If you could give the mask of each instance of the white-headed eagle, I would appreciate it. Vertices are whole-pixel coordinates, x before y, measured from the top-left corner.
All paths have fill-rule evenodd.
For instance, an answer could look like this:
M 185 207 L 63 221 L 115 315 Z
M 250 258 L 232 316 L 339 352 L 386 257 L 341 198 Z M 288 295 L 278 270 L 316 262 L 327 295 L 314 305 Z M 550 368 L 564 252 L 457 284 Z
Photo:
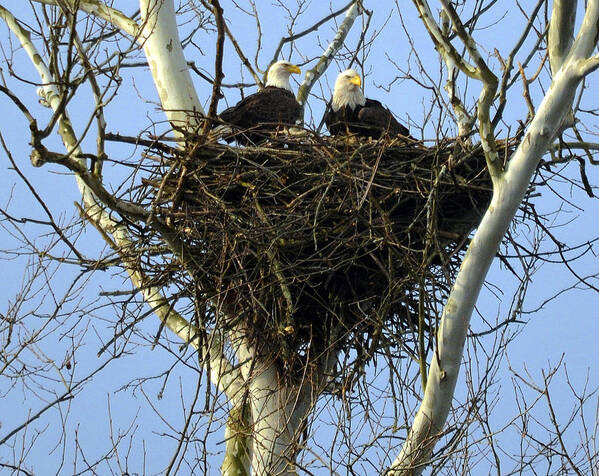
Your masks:
M 278 61 L 270 66 L 267 75 L 267 81 L 265 87 L 261 90 L 244 98 L 234 106 L 223 111 L 220 115 L 222 121 L 234 126 L 239 132 L 224 139 L 228 142 L 236 141 L 242 144 L 256 143 L 268 137 L 268 134 L 274 132 L 284 126 L 293 126 L 300 116 L 301 108 L 292 91 L 289 80 L 291 73 L 302 73 L 299 67 L 287 61 Z
M 335 83 L 333 97 L 324 116 L 324 121 L 331 135 L 356 134 L 363 137 L 371 137 L 375 139 L 385 136 L 394 137 L 398 135 L 409 136 L 409 130 L 397 121 L 389 109 L 376 100 L 365 98 L 361 88 L 361 79 L 358 73 L 351 68 L 339 74 Z

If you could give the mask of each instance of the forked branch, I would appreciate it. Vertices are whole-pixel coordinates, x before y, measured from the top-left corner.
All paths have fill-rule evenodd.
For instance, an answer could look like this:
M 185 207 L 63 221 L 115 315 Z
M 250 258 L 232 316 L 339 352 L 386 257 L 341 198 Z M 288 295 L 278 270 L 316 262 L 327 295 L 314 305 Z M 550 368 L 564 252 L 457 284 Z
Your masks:
M 311 90 L 316 82 L 324 73 L 333 59 L 334 56 L 343 45 L 346 38 L 352 26 L 359 14 L 364 10 L 360 0 L 355 0 L 347 10 L 345 17 L 338 29 L 335 36 L 317 63 L 313 68 L 306 72 L 305 78 L 298 90 L 297 99 L 302 107 L 302 112 Z
M 585 76 L 598 67 L 597 56 L 590 57 L 596 47 L 599 30 L 599 0 L 590 0 L 587 5 L 586 14 L 577 37 L 561 68 L 561 73 L 554 77 L 551 86 L 537 110 L 525 136 L 508 163 L 505 173 L 497 180 L 492 201 L 471 241 L 468 250 L 443 311 L 437 338 L 437 350 L 432 358 L 427 385 L 422 402 L 401 452 L 387 474 L 395 476 L 420 474 L 429 461 L 435 443 L 440 436 L 450 409 L 461 363 L 466 336 L 472 312 L 481 288 L 499 245 L 527 191 L 532 177 L 543 155 L 550 147 L 573 103 L 576 91 Z
M 115 221 L 105 209 L 98 197 L 108 193 L 102 184 L 99 177 L 90 173 L 86 166 L 85 156 L 70 121 L 66 108 L 62 103 L 61 95 L 56 82 L 28 34 L 9 11 L 0 5 L 0 16 L 20 42 L 40 76 L 43 85 L 41 93 L 48 104 L 55 111 L 61 110 L 58 122 L 58 130 L 67 152 L 63 157 L 58 154 L 46 153 L 55 161 L 64 163 L 73 171 L 85 205 L 85 217 L 106 236 L 111 235 L 114 240 L 106 240 L 111 246 L 116 245 L 124 267 L 127 271 L 135 288 L 139 289 L 148 305 L 173 333 L 178 335 L 182 340 L 200 351 L 203 364 L 210 368 L 212 381 L 234 401 L 240 396 L 242 387 L 239 375 L 222 352 L 222 340 L 218 334 L 212 334 L 205 343 L 200 340 L 199 330 L 189 322 L 173 310 L 167 299 L 163 296 L 158 288 L 149 285 L 143 274 L 132 260 L 124 251 L 132 248 L 132 242 L 126 229 L 122 223 Z M 123 212 L 141 213 L 140 209 L 131 207 L 113 197 L 103 197 L 117 208 L 124 206 Z
M 441 1 L 446 16 L 451 23 L 451 27 L 463 43 L 474 64 L 469 63 L 455 48 L 451 42 L 448 35 L 442 30 L 434 19 L 426 0 L 413 0 L 421 16 L 423 22 L 434 44 L 447 66 L 451 81 L 455 82 L 455 72 L 457 68 L 469 77 L 481 81 L 482 87 L 477 106 L 477 114 L 480 138 L 487 161 L 489 171 L 494 183 L 498 180 L 502 172 L 502 166 L 499 160 L 495 144 L 494 127 L 490 118 L 490 110 L 497 88 L 498 80 L 487 65 L 477 48 L 475 41 L 465 28 L 452 4 L 445 0 Z M 463 133 L 464 126 L 467 126 L 467 117 L 463 113 L 465 107 L 458 101 L 457 117 L 461 119 L 460 132 Z M 452 105 L 456 101 L 452 100 Z

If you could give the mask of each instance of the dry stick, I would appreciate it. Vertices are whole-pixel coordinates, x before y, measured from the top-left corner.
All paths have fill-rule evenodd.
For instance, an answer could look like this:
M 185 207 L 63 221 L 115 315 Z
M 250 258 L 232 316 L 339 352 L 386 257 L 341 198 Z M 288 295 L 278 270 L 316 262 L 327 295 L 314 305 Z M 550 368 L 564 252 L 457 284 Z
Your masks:
M 508 84 L 515 56 L 523 44 L 529 33 L 537 16 L 537 14 L 543 4 L 545 4 L 545 0 L 538 0 L 536 5 L 530 16 L 527 24 L 517 43 L 511 51 L 504 65 L 503 64 L 504 70 L 498 94 L 499 102 L 495 115 L 492 121 L 494 127 L 497 125 L 501 119 L 506 103 L 506 95 L 509 88 L 513 83 Z M 524 62 L 524 66 L 528 65 L 528 60 Z
M 252 10 L 252 16 L 255 18 L 257 37 L 257 43 L 255 51 L 254 62 L 255 65 L 258 65 L 259 61 L 258 60 L 262 46 L 262 38 L 263 36 L 261 23 L 259 14 L 254 0 L 249 0 Z
M 97 143 L 97 160 L 92 160 L 92 173 L 97 176 L 101 176 L 103 163 L 103 160 L 106 156 L 104 149 L 105 139 L 105 130 L 106 122 L 104 118 L 104 107 L 101 100 L 103 95 L 94 73 L 94 69 L 85 53 L 83 45 L 74 27 L 72 27 L 73 37 L 80 59 L 88 74 L 87 75 L 91 89 L 95 99 L 96 105 L 94 115 L 96 118 L 98 132 Z M 71 14 L 74 22 L 77 15 Z
M 188 416 L 185 420 L 183 428 L 180 433 L 180 438 L 178 439 L 177 446 L 174 453 L 168 466 L 164 472 L 165 476 L 169 476 L 173 470 L 173 466 L 174 466 L 178 458 L 185 439 L 188 438 L 187 433 L 191 420 L 197 414 L 193 411 L 198 401 L 200 392 L 202 379 L 201 378 L 201 373 L 198 377 L 194 397 L 190 407 Z M 181 463 L 181 459 L 175 470 L 175 474 Z
M 374 181 L 383 153 L 382 147 L 380 151 L 377 155 L 377 159 L 372 169 L 371 176 L 368 182 L 365 190 L 358 204 L 357 211 L 361 209 L 365 201 Z
M 291 323 L 293 314 L 293 301 L 291 293 L 282 273 L 280 264 L 274 252 L 270 248 L 266 250 L 266 252 L 273 266 L 273 270 L 278 280 L 284 297 L 287 302 L 287 308 L 285 326 L 280 330 L 284 333 L 288 333 L 288 327 L 291 326 L 291 332 L 293 332 L 293 327 Z M 270 226 L 267 217 L 259 203 L 257 198 L 255 198 L 254 203 L 259 216 L 261 220 L 265 225 Z
M 62 240 L 75 255 L 80 262 L 83 263 L 87 261 L 80 253 L 64 233 L 62 229 L 57 225 L 50 211 L 41 196 L 37 192 L 35 188 L 23 173 L 17 165 L 4 140 L 3 136 L 0 133 L 0 143 L 13 167 L 13 168 L 38 202 L 48 217 L 50 225 Z
M 594 197 L 594 193 L 586 175 L 585 164 L 584 160 L 582 158 L 578 158 L 580 166 L 581 179 L 588 196 L 592 198 Z M 592 165 L 597 165 L 599 162 L 593 159 L 592 155 L 588 147 L 586 147 L 581 134 L 575 124 L 572 128 L 584 151 L 585 151 L 587 158 Z
M 276 62 L 283 47 L 286 43 L 294 41 L 308 34 L 317 30 L 321 26 L 325 23 L 332 19 L 336 17 L 348 9 L 356 0 L 352 0 L 344 6 L 338 10 L 334 12 L 317 22 L 315 24 L 299 33 L 288 36 L 281 39 L 269 64 L 269 66 Z
M 24 428 L 28 426 L 34 421 L 44 414 L 49 409 L 62 402 L 67 401 L 75 397 L 75 390 L 81 387 L 107 366 L 113 359 L 108 359 L 96 369 L 82 379 L 74 383 L 70 389 L 46 405 L 20 425 L 12 430 L 0 440 L 0 446 L 4 444 L 14 435 Z
M 226 35 L 233 45 L 239 57 L 244 65 L 248 70 L 254 79 L 259 88 L 263 88 L 263 84 L 259 76 L 252 67 L 251 64 L 243 52 L 237 41 L 224 21 L 223 22 L 222 26 Z M 200 0 L 204 7 L 210 10 L 211 9 L 210 4 L 207 3 L 206 0 Z M 218 23 L 217 26 L 218 29 Z
M 365 41 L 366 34 L 369 28 L 372 17 L 372 11 L 370 10 L 363 9 L 363 13 L 366 13 L 367 19 L 365 25 L 363 26 L 361 34 L 354 53 L 348 65 L 348 68 L 351 68 L 356 60 L 361 48 Z
M 307 101 L 310 92 L 314 84 L 325 72 L 335 55 L 343 45 L 346 38 L 357 16 L 364 10 L 360 0 L 355 0 L 346 12 L 345 18 L 339 27 L 334 38 L 326 50 L 320 58 L 315 67 L 310 70 L 306 73 L 305 78 L 298 90 L 297 99 L 301 106 L 301 119 L 303 122 L 304 106 Z
M 110 132 L 106 134 L 105 139 L 108 141 L 126 143 L 136 145 L 140 145 L 148 148 L 153 149 L 172 154 L 176 154 L 179 149 L 174 147 L 169 146 L 159 141 L 159 138 L 145 139 L 140 138 L 142 137 L 127 136 L 116 133 L 110 133 Z M 164 140 L 162 137 L 160 140 Z
M 527 78 L 524 70 L 519 61 L 518 63 L 518 69 L 520 74 L 522 78 L 523 88 L 523 92 L 522 94 L 524 98 L 528 108 L 528 114 L 529 118 L 533 118 L 535 114 L 535 110 L 530 95 L 529 86 L 530 82 Z
M 582 182 L 585 190 L 587 194 L 590 198 L 594 198 L 595 196 L 592 189 L 587 176 L 585 166 L 585 162 L 583 158 L 581 157 L 576 157 L 579 162 L 580 173 Z
M 527 78 L 522 64 L 518 61 L 518 69 L 523 81 L 523 95 L 529 111 L 529 118 L 534 117 L 535 113 L 534 105 L 533 105 L 530 94 L 529 85 L 535 81 L 538 76 L 541 72 L 545 63 L 548 58 L 548 53 L 546 53 L 541 62 L 537 70 L 531 78 Z
M 212 118 L 216 117 L 216 112 L 218 101 L 222 94 L 220 90 L 220 86 L 224 77 L 222 69 L 225 29 L 225 23 L 223 17 L 223 10 L 218 0 L 210 0 L 213 6 L 213 12 L 215 16 L 217 27 L 216 60 L 215 58 L 215 75 L 213 84 L 212 97 L 208 112 L 208 117 Z M 207 126 L 211 121 L 207 121 Z
M 191 70 L 195 72 L 199 76 L 207 82 L 213 84 L 214 80 L 209 76 L 200 70 L 196 64 L 192 61 L 188 61 L 187 63 Z M 238 89 L 247 88 L 255 86 L 255 83 L 246 83 L 242 82 L 234 83 L 225 83 L 221 83 L 221 88 L 231 88 Z
M 498 180 L 502 173 L 503 167 L 499 160 L 495 138 L 494 127 L 491 121 L 490 114 L 490 109 L 494 99 L 498 86 L 498 82 L 497 78 L 487 65 L 476 47 L 476 43 L 472 37 L 466 30 L 452 4 L 446 0 L 440 0 L 453 25 L 454 30 L 463 43 L 476 66 L 476 78 L 482 82 L 482 87 L 477 106 L 477 116 L 478 120 L 479 134 L 487 162 L 489 172 L 494 183 Z
M 34 476 L 34 474 L 29 472 L 22 468 L 11 464 L 5 463 L 0 462 L 0 468 L 5 468 L 10 469 L 14 472 L 17 471 L 27 476 Z
M 265 86 L 260 77 L 255 71 L 247 58 L 243 53 L 237 41 L 225 23 L 225 31 L 229 39 L 233 45 L 239 57 L 244 65 L 248 70 L 254 79 L 260 90 Z
M 217 33 L 215 67 L 211 101 L 209 106 L 207 118 L 204 122 L 200 135 L 199 144 L 203 143 L 209 138 L 208 133 L 212 127 L 212 125 L 217 116 L 216 112 L 219 99 L 222 97 L 221 86 L 224 75 L 222 69 L 225 32 L 225 22 L 223 16 L 223 10 L 218 0 L 210 0 L 213 7 L 212 9 L 216 20 L 217 29 Z
M 9 97 L 9 98 L 21 111 L 30 124 L 30 128 L 34 126 L 37 131 L 37 122 L 36 120 L 22 101 L 11 91 L 5 87 L 0 84 L 0 91 Z
M 563 435 L 564 431 L 560 429 L 550 396 L 549 389 L 549 382 L 552 376 L 547 377 L 546 378 L 544 374 L 545 380 L 545 389 L 542 393 L 545 395 L 550 413 L 550 418 L 553 425 L 556 431 L 555 432 L 560 445 L 562 451 L 561 455 L 569 462 L 572 468 L 578 476 L 582 476 L 582 473 L 576 465 L 569 453 L 567 449 L 563 440 Z M 565 426 L 567 427 L 569 424 Z

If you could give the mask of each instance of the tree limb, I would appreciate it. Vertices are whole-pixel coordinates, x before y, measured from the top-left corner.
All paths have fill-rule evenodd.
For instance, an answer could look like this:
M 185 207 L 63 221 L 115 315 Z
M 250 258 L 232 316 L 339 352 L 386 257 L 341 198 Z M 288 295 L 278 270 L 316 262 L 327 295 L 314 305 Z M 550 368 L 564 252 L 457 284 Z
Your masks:
M 101 18 L 137 40 L 139 40 L 139 36 L 140 28 L 138 23 L 117 9 L 110 7 L 100 0 L 60 0 L 65 4 L 69 6 L 73 9 L 79 9 L 91 15 Z M 58 5 L 58 0 L 31 0 L 35 2 L 50 5 Z
M 352 4 L 355 3 L 355 0 L 351 0 L 350 2 L 338 10 L 328 15 L 317 22 L 310 27 L 300 32 L 281 39 L 273 55 L 269 66 L 278 60 L 282 49 L 285 44 L 296 40 L 312 32 L 316 31 L 325 23 L 339 15 L 348 9 L 349 9 Z
M 490 204 L 471 242 L 444 309 L 437 338 L 437 348 L 431 363 L 427 385 L 422 402 L 403 448 L 387 474 L 395 476 L 420 474 L 429 460 L 434 445 L 439 437 L 450 409 L 460 367 L 466 335 L 476 300 L 498 247 L 528 188 L 531 179 L 542 156 L 551 145 L 563 119 L 568 113 L 574 99 L 576 90 L 583 78 L 579 67 L 594 50 L 599 32 L 599 0 L 592 0 L 588 2 L 586 14 L 577 38 L 561 69 L 561 73 L 555 76 L 550 88 L 540 105 L 524 138 L 508 163 L 506 171 L 498 181 Z
M 302 120 L 304 107 L 312 88 L 315 83 L 324 73 L 335 55 L 343 45 L 346 38 L 357 16 L 362 12 L 363 8 L 360 0 L 355 0 L 347 11 L 344 20 L 340 25 L 335 36 L 317 63 L 313 68 L 306 72 L 305 78 L 298 90 L 297 99 L 302 107 Z
M 552 75 L 555 76 L 561 67 L 574 41 L 574 31 L 577 8 L 577 0 L 554 0 L 552 10 L 548 34 L 547 45 L 549 53 L 550 64 Z
M 204 111 L 195 90 L 183 52 L 177 26 L 173 0 L 140 0 L 141 15 L 143 20 L 141 35 L 144 49 L 156 88 L 159 95 L 162 107 L 169 121 L 174 127 L 176 131 L 197 126 L 200 116 L 204 116 Z
M 482 82 L 482 87 L 477 106 L 477 114 L 479 129 L 479 133 L 491 178 L 496 182 L 502 172 L 502 166 L 498 156 L 496 145 L 493 125 L 490 116 L 490 109 L 497 90 L 498 81 L 497 78 L 489 68 L 477 49 L 475 41 L 466 30 L 452 4 L 446 0 L 440 0 L 451 21 L 455 32 L 464 44 L 469 55 L 473 59 L 476 66 L 476 71 L 475 78 Z
M 155 286 L 147 286 L 145 277 L 125 251 L 133 246 L 127 230 L 123 225 L 115 221 L 111 217 L 98 202 L 92 187 L 97 188 L 99 178 L 91 174 L 85 165 L 85 159 L 79 157 L 84 156 L 65 107 L 60 117 L 58 131 L 67 150 L 67 154 L 61 158 L 74 167 L 76 180 L 85 205 L 85 213 L 89 221 L 102 231 L 106 237 L 109 232 L 115 240 L 108 240 L 108 243 L 116 246 L 134 286 L 139 289 L 148 305 L 173 333 L 179 336 L 182 340 L 200 351 L 204 365 L 209 366 L 212 382 L 232 399 L 238 398 L 241 393 L 242 385 L 239 372 L 232 366 L 222 351 L 222 339 L 216 330 L 209 337 L 209 342 L 201 346 L 200 334 L 197 328 L 173 310 L 168 301 Z M 42 87 L 44 96 L 51 108 L 56 111 L 61 107 L 60 95 L 53 77 L 30 38 L 29 34 L 24 30 L 8 10 L 0 5 L 0 16 L 18 39 L 38 72 L 44 85 Z M 126 208 L 130 211 L 137 212 L 138 210 Z

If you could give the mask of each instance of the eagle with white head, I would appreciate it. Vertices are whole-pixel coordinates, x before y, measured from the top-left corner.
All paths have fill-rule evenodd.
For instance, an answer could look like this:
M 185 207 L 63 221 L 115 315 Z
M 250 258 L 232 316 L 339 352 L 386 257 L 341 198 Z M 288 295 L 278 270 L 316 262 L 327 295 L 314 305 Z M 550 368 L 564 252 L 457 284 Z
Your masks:
M 324 116 L 324 121 L 331 135 L 355 134 L 362 137 L 371 137 L 375 139 L 386 136 L 393 137 L 400 135 L 409 137 L 409 130 L 397 121 L 389 109 L 384 106 L 379 101 L 367 98 L 363 94 L 361 87 L 361 79 L 358 73 L 353 69 L 349 69 L 340 73 L 336 80 L 332 99 Z
M 244 98 L 234 106 L 227 109 L 220 114 L 220 118 L 224 122 L 234 126 L 236 130 L 235 134 L 226 138 L 227 142 L 236 141 L 241 144 L 256 143 L 268 137 L 269 134 L 283 127 L 295 125 L 296 120 L 300 118 L 301 106 L 297 101 L 290 85 L 290 75 L 302 73 L 299 67 L 287 61 L 277 61 L 270 66 L 267 75 L 267 81 L 265 87 L 261 90 Z

